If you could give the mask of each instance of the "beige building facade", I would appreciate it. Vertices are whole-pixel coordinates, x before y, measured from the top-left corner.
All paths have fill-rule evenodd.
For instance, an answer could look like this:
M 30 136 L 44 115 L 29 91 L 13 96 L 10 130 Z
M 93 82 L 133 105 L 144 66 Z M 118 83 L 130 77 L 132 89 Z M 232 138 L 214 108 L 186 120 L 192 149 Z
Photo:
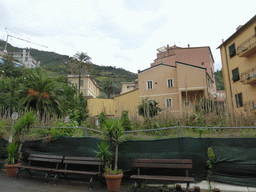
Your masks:
M 165 48 L 165 46 L 158 49 L 157 57 L 151 65 L 151 67 L 155 66 L 162 63 L 167 65 L 174 66 L 176 65 L 176 62 L 184 63 L 199 67 L 205 68 L 207 73 L 214 83 L 213 82 L 212 92 L 214 93 L 216 92 L 216 88 L 214 72 L 214 61 L 210 47 L 206 46 L 200 47 L 190 47 L 190 45 L 187 46 L 189 47 L 183 47 L 171 46 L 171 48 L 168 44 Z
M 226 99 L 229 112 L 232 113 L 234 112 L 247 114 L 256 113 L 256 15 L 249 20 L 245 25 L 240 25 L 232 35 L 218 47 L 220 49 L 222 64 L 223 77 L 226 95 Z
M 111 99 L 102 100 L 98 99 L 92 99 L 88 100 L 88 107 L 89 115 L 94 116 L 98 116 L 103 111 L 105 111 L 107 115 L 119 117 L 121 116 L 122 111 L 128 110 L 130 116 L 138 116 L 138 107 L 141 103 L 143 99 L 153 99 L 159 103 L 159 107 L 165 111 L 170 112 L 176 116 L 185 112 L 187 113 L 194 112 L 195 106 L 201 98 L 213 98 L 216 94 L 216 88 L 213 65 L 214 61 L 209 47 L 184 48 L 172 47 L 167 46 L 158 50 L 157 59 L 151 65 L 151 67 L 142 71 L 138 70 L 138 88 L 131 87 L 132 83 L 123 83 L 123 90 L 121 94 Z M 189 63 L 182 62 L 180 61 L 186 61 Z
M 139 92 L 138 88 L 134 90 L 130 91 L 120 95 L 116 96 L 112 99 L 106 99 L 96 98 L 88 99 L 87 101 L 87 105 L 88 115 L 93 116 L 91 117 L 96 117 L 102 112 L 106 112 L 104 113 L 108 116 L 122 117 L 121 116 L 122 111 L 129 111 L 129 116 L 137 116 L 138 114 L 138 110 L 137 108 L 140 103 Z
M 101 91 L 100 87 L 97 84 L 89 75 L 81 75 L 80 84 L 80 91 L 83 95 L 85 97 L 90 97 L 95 98 L 100 95 Z M 67 76 L 70 82 L 78 88 L 79 84 L 79 75 L 69 75 Z
M 200 98 L 207 97 L 211 96 L 209 91 L 213 86 L 213 82 L 204 68 L 178 62 L 176 62 L 175 66 L 172 66 L 164 64 L 159 64 L 139 72 L 138 76 L 139 80 L 139 85 L 140 99 L 152 99 L 159 103 L 159 107 L 164 110 L 171 112 L 175 114 L 180 114 L 184 112 L 190 112 L 194 111 L 195 104 L 197 103 Z
M 121 91 L 120 95 L 121 94 L 134 90 L 138 88 L 138 86 L 137 82 L 122 82 L 121 84 L 122 86 Z

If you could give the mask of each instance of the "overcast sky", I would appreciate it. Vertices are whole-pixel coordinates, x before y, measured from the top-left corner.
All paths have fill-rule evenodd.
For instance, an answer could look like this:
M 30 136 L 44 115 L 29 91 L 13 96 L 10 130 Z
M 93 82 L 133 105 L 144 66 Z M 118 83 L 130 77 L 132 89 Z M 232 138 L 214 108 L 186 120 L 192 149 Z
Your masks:
M 186 47 L 189 43 L 191 47 L 206 46 L 210 46 L 215 62 L 215 71 L 221 68 L 221 64 L 220 51 L 216 49 L 222 42 L 233 34 L 238 26 L 244 24 L 256 14 L 256 0 L 141 0 L 0 0 L 0 39 L 6 40 L 7 34 L 27 40 L 42 45 L 49 46 L 47 48 L 13 38 L 9 38 L 8 43 L 18 47 L 30 47 L 36 49 L 55 52 L 61 54 L 72 56 L 77 52 L 85 52 L 92 58 L 92 62 L 98 65 L 113 66 L 137 73 L 138 69 L 142 70 L 148 68 L 156 57 L 156 49 L 160 47 L 175 44 L 182 47 Z

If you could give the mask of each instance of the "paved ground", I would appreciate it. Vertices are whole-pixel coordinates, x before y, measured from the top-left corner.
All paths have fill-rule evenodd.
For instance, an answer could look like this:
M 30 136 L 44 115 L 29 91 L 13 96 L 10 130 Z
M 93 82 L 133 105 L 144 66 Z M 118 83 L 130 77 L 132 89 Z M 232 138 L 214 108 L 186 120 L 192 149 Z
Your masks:
M 90 190 L 89 182 L 79 181 L 72 181 L 60 180 L 58 185 L 54 186 L 52 181 L 49 181 L 46 185 L 43 177 L 35 177 L 25 173 L 17 180 L 13 177 L 7 177 L 6 172 L 0 170 L 0 192 L 50 192 L 48 191 L 55 192 L 78 192 L 83 191 L 83 192 L 87 191 L 98 192 L 107 192 L 107 188 L 105 184 L 101 184 L 100 182 L 95 182 L 94 190 Z M 212 182 L 211 184 L 212 188 L 219 188 L 223 192 L 256 192 L 256 188 L 250 188 L 238 186 L 229 185 L 225 184 Z M 132 192 L 133 190 L 131 189 L 132 183 L 128 179 L 123 179 L 121 188 L 120 192 Z M 207 192 L 209 188 L 208 182 L 204 181 L 196 185 L 200 187 L 201 192 Z M 155 186 L 153 187 L 140 190 L 140 192 L 159 192 L 162 190 L 158 187 Z M 169 185 L 167 191 L 174 191 L 174 185 Z M 191 183 L 191 189 L 193 189 L 195 185 Z M 184 186 L 186 185 L 181 185 Z

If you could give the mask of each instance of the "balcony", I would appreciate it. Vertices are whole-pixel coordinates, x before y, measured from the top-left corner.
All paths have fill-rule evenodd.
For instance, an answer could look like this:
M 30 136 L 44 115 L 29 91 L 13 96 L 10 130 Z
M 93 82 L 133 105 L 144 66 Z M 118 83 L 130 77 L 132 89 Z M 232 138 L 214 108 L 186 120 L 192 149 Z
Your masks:
M 256 34 L 255 34 L 249 38 L 237 47 L 237 54 L 241 57 L 248 57 L 255 53 L 256 53 Z
M 253 85 L 251 84 L 256 84 L 256 67 L 253 68 L 242 73 L 241 74 L 241 82 L 244 84 L 249 84 Z
M 250 101 L 246 101 L 243 105 L 244 111 L 249 112 L 256 114 L 256 100 L 252 100 Z

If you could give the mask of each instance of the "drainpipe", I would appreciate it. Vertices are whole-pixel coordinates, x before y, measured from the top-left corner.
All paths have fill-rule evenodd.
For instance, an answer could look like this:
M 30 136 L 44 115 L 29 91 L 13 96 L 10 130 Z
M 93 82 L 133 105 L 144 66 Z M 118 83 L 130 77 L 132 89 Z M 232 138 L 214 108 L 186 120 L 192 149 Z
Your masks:
M 229 81 L 228 79 L 230 89 L 231 97 L 231 101 L 232 111 L 232 115 L 234 111 L 234 110 L 233 95 L 231 86 L 231 82 L 229 68 L 228 59 L 227 54 L 226 45 L 224 45 L 225 53 L 226 60 L 227 66 L 228 77 Z

